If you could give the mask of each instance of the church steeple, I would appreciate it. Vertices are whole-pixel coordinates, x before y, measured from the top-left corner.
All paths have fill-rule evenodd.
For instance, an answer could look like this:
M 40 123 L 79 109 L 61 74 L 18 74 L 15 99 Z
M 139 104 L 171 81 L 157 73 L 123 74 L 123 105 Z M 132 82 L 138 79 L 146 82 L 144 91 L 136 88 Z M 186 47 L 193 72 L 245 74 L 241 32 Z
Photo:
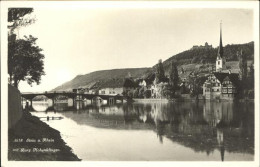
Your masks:
M 226 60 L 224 56 L 223 57 L 224 52 L 222 42 L 222 22 L 220 22 L 220 41 L 217 55 L 216 64 L 216 72 L 221 72 L 221 71 L 226 69 Z
M 222 20 L 220 23 L 220 41 L 218 51 L 218 57 L 222 57 L 221 58 L 223 57 L 224 50 L 223 52 L 222 38 Z

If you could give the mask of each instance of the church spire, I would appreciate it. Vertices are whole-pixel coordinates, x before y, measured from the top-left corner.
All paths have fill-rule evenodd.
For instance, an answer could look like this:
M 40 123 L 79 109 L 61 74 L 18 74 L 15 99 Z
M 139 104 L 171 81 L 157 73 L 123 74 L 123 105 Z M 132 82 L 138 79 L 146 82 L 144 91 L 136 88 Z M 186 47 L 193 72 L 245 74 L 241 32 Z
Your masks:
M 222 59 L 223 55 L 223 51 L 222 40 L 222 20 L 220 23 L 220 41 L 218 51 L 218 57 L 221 57 Z

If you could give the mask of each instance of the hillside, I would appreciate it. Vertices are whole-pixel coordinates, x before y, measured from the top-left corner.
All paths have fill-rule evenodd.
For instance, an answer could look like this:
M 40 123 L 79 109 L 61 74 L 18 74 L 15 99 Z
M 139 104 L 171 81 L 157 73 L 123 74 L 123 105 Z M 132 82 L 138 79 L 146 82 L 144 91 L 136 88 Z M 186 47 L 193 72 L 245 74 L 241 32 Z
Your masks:
M 218 48 L 199 48 L 197 49 L 190 49 L 172 56 L 163 62 L 164 67 L 166 75 L 168 75 L 170 69 L 170 65 L 173 60 L 177 62 L 179 74 L 180 78 L 185 78 L 190 72 L 197 71 L 201 73 L 207 73 L 211 70 L 212 64 L 214 67 Z M 117 79 L 121 79 L 126 77 L 130 73 L 133 78 L 145 78 L 151 75 L 154 71 L 155 65 L 151 68 L 138 68 L 120 69 L 106 70 L 98 71 L 83 75 L 79 75 L 70 81 L 63 84 L 52 90 L 72 90 L 73 88 L 84 87 L 91 87 L 98 82 L 103 82 L 101 83 L 107 82 L 112 78 Z M 238 72 L 238 64 L 237 51 L 243 50 L 244 54 L 247 55 L 249 62 L 248 60 L 249 66 L 252 62 L 254 57 L 254 42 L 249 43 L 242 44 L 226 45 L 224 48 L 224 55 L 227 60 L 227 68 L 231 69 L 233 73 L 234 72 Z M 182 68 L 185 72 L 183 74 L 181 71 Z
M 145 75 L 146 74 L 151 72 L 152 68 L 132 68 L 128 69 L 118 69 L 106 70 L 98 71 L 83 75 L 79 75 L 70 81 L 67 82 L 59 86 L 52 90 L 58 91 L 63 90 L 72 90 L 73 88 L 84 87 L 89 87 L 93 86 L 96 82 L 101 81 L 107 81 L 112 78 L 118 79 L 120 78 L 124 78 L 130 74 L 131 74 L 131 77 L 135 78 L 144 77 Z
M 164 68 L 165 68 L 165 72 L 168 73 L 171 62 L 175 60 L 177 63 L 179 67 L 184 67 L 189 64 L 203 65 L 208 64 L 215 64 L 218 48 L 211 48 L 207 49 L 203 48 L 198 48 L 200 49 L 191 49 L 177 54 L 169 58 L 163 62 Z M 224 57 L 226 57 L 227 62 L 231 62 L 238 61 L 237 54 L 237 52 L 241 50 L 242 49 L 248 60 L 253 60 L 254 56 L 254 42 L 248 42 L 250 43 L 240 44 L 226 45 L 224 48 Z

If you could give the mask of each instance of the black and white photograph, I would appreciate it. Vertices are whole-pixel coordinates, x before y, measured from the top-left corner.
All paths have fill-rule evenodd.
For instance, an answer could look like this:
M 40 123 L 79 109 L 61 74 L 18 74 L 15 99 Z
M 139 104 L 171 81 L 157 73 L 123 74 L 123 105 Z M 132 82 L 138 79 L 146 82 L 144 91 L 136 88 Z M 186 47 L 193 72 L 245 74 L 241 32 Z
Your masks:
M 66 1 L 54 2 L 24 2 L 1 2 L 1 152 L 2 166 L 56 166 L 62 164 L 70 166 L 99 162 L 104 166 L 114 162 L 121 162 L 126 165 L 132 162 L 137 164 L 147 162 L 144 166 L 149 166 L 159 162 L 159 166 L 186 166 L 205 166 L 209 165 L 226 166 L 259 166 L 259 8 L 259 2 L 252 1 L 208 2 L 95 2 L 91 1 L 79 2 Z M 55 164 L 44 164 L 51 161 Z

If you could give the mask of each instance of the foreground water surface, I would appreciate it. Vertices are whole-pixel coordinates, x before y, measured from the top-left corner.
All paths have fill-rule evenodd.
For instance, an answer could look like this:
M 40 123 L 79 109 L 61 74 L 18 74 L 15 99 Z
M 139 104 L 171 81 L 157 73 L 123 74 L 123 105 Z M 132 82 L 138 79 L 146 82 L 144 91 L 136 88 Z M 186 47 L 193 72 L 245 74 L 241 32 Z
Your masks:
M 173 161 L 250 161 L 254 160 L 254 103 L 222 102 L 205 102 L 153 103 L 140 104 L 136 103 L 128 104 L 127 103 L 114 105 L 90 105 L 83 102 L 77 102 L 76 108 L 71 107 L 66 103 L 59 103 L 51 107 L 46 103 L 33 103 L 34 112 L 30 112 L 61 133 L 63 140 L 72 148 L 74 153 L 81 159 L 86 160 L 109 160 L 113 161 L 118 160 L 122 161 L 129 160 L 140 161 L 138 160 L 162 161 L 166 160 Z M 50 118 L 47 122 L 47 116 Z

